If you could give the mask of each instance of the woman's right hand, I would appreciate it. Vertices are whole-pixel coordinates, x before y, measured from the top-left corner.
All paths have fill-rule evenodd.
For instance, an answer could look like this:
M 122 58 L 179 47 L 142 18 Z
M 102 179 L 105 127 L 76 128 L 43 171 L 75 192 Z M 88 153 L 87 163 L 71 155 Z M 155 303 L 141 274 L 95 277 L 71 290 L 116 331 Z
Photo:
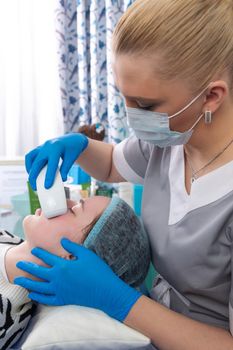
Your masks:
M 78 133 L 71 133 L 63 136 L 46 141 L 43 145 L 39 146 L 28 153 L 25 157 L 25 161 L 26 169 L 29 175 L 29 181 L 33 189 L 36 190 L 36 180 L 38 175 L 43 167 L 47 164 L 47 171 L 45 179 L 45 188 L 50 188 L 53 184 L 58 165 L 61 157 L 63 161 L 60 168 L 60 171 L 63 181 L 66 181 L 68 172 L 75 161 L 80 155 L 88 146 L 88 139 L 85 135 Z

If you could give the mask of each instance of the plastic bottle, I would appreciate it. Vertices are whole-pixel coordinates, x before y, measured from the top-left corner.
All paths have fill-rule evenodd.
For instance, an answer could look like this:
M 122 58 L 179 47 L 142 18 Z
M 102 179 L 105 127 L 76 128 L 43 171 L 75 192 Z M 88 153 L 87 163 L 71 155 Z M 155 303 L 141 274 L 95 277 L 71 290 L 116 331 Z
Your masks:
M 141 216 L 141 209 L 142 201 L 143 189 L 143 185 L 138 184 L 134 184 L 136 185 L 133 185 L 133 197 L 134 209 L 137 216 Z
M 118 193 L 119 197 L 122 199 L 129 205 L 133 208 L 133 185 L 131 183 L 127 182 L 121 182 L 120 184 L 119 182 Z

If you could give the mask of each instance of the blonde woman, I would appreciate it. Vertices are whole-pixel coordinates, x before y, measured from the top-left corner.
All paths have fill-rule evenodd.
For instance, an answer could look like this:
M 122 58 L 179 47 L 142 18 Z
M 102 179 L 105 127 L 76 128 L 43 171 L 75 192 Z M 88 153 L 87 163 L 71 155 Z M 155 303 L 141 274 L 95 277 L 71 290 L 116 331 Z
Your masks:
M 31 184 L 35 188 L 35 180 L 42 166 L 48 162 L 47 187 L 52 185 L 59 158 L 64 158 L 61 170 L 64 180 L 72 163 L 76 160 L 86 171 L 99 180 L 110 182 L 127 181 L 144 184 L 142 218 L 150 239 L 153 263 L 159 274 L 156 279 L 149 298 L 122 283 L 104 263 L 87 250 L 71 243 L 62 245 L 77 257 L 77 261 L 62 263 L 46 252 L 37 249 L 36 255 L 44 261 L 50 262 L 52 268 L 45 270 L 38 268 L 30 269 L 30 273 L 41 276 L 45 281 L 37 284 L 29 279 L 20 279 L 16 282 L 32 290 L 31 299 L 52 305 L 71 303 L 97 307 L 131 327 L 150 337 L 155 347 L 161 350 L 233 350 L 233 170 L 233 0 L 138 0 L 126 11 L 116 28 L 113 39 L 113 67 L 115 82 L 125 99 L 129 124 L 135 132 L 134 136 L 115 146 L 87 139 L 82 135 L 70 134 L 48 142 L 26 155 L 26 164 Z M 63 271 L 67 271 L 65 287 L 61 287 L 57 282 Z M 21 262 L 21 268 L 26 270 L 26 264 Z M 91 272 L 95 265 L 95 275 Z

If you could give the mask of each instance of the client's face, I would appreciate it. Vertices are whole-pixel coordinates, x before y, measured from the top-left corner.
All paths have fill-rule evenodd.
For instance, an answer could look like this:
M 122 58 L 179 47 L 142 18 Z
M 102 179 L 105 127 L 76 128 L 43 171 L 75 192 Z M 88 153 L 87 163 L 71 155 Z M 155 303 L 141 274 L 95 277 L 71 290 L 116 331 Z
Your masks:
M 31 248 L 36 246 L 47 250 L 55 254 L 62 256 L 68 253 L 60 246 L 60 241 L 62 237 L 66 237 L 75 242 L 81 244 L 86 237 L 85 233 L 83 232 L 86 227 L 92 223 L 95 218 L 101 215 L 110 202 L 111 198 L 100 196 L 96 196 L 85 199 L 79 202 L 75 202 L 70 200 L 67 201 L 68 206 L 68 210 L 66 214 L 53 218 L 47 219 L 44 215 L 40 208 L 36 210 L 35 215 L 29 215 L 24 219 L 23 223 L 25 238 Z

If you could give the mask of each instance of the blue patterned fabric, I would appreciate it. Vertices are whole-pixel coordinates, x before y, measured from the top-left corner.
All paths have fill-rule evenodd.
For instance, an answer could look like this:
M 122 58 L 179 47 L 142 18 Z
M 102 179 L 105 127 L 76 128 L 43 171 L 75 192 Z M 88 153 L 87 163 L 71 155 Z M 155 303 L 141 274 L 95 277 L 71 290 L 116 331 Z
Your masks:
M 84 124 L 92 124 L 98 122 L 103 123 L 106 129 L 106 141 L 113 143 L 117 143 L 127 137 L 129 133 L 126 121 L 126 116 L 123 98 L 120 95 L 114 84 L 111 66 L 111 39 L 112 33 L 117 22 L 121 16 L 133 0 L 59 0 L 56 13 L 57 30 L 57 34 L 59 46 L 59 71 L 61 82 L 61 89 L 63 109 L 63 113 L 66 132 L 73 131 L 77 131 L 78 127 Z

